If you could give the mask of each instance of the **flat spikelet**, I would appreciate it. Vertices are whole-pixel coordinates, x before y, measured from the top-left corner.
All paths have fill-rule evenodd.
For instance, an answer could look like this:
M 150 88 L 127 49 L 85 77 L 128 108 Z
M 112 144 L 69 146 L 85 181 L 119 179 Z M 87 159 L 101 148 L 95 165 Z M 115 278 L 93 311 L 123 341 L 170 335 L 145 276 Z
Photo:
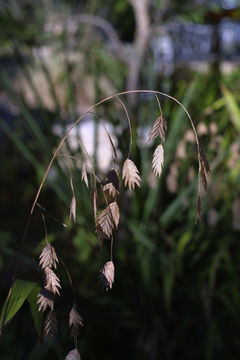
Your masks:
M 117 202 L 112 202 L 111 204 L 110 202 L 109 208 L 111 212 L 113 223 L 114 221 L 115 228 L 117 228 L 119 224 L 119 217 L 120 219 L 119 208 Z
M 47 309 L 48 305 L 52 311 L 53 310 L 54 304 L 54 294 L 49 288 L 45 287 L 39 292 L 38 297 L 37 303 L 39 306 L 39 311 L 44 311 Z
M 76 337 L 79 335 L 79 326 L 83 326 L 83 320 L 82 318 L 75 308 L 73 307 L 70 312 L 69 315 L 69 326 L 71 329 L 71 336 Z
M 116 202 L 111 202 L 106 209 L 101 212 L 97 219 L 97 224 L 102 230 L 107 237 L 110 238 L 114 229 L 118 227 L 119 219 L 119 210 L 118 206 Z
M 66 360 L 80 360 L 81 358 L 79 353 L 77 349 L 73 349 L 75 350 L 71 350 L 67 355 L 65 359 Z
M 152 140 L 159 136 L 162 140 L 164 142 L 165 142 L 165 138 L 167 129 L 167 123 L 164 117 L 161 115 L 156 119 L 150 132 L 148 137 L 148 141 Z
M 44 323 L 44 329 L 43 333 L 44 337 L 47 336 L 53 336 L 57 334 L 57 321 L 55 313 L 52 309 L 48 314 Z
M 58 259 L 54 248 L 48 243 L 43 249 L 39 257 L 39 263 L 41 267 L 43 270 L 47 267 L 54 267 L 56 270 L 57 262 L 58 264 Z
M 112 261 L 108 261 L 100 271 L 99 280 L 103 287 L 107 291 L 112 288 L 112 286 L 114 282 L 114 271 L 115 273 L 114 265 Z
M 56 294 L 60 295 L 59 293 L 59 289 L 61 289 L 60 281 L 59 279 L 53 270 L 48 267 L 47 267 L 43 270 L 45 271 L 46 281 L 46 287 L 52 290 L 53 293 Z
M 132 161 L 129 159 L 127 159 L 124 163 L 122 176 L 124 181 L 125 181 L 125 186 L 129 185 L 128 186 L 130 190 L 135 188 L 135 183 L 139 188 L 141 183 L 141 179 L 139 173 L 139 172 L 133 161 Z
M 156 148 L 153 156 L 152 167 L 155 175 L 158 176 L 156 175 L 160 176 L 162 172 L 162 170 L 164 159 L 164 150 L 162 144 L 161 144 L 156 147 L 158 148 Z

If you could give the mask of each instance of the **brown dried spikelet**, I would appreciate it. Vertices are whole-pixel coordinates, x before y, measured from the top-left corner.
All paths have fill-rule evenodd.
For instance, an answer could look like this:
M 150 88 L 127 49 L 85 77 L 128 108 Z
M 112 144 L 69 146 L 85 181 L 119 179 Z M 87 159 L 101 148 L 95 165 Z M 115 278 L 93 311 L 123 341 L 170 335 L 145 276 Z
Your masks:
M 60 295 L 59 290 L 60 289 L 61 289 L 60 281 L 56 274 L 53 270 L 48 267 L 47 266 L 44 270 L 46 279 L 46 288 L 47 288 L 51 289 L 54 294 L 56 294 Z
M 160 176 L 162 172 L 162 170 L 164 159 L 164 150 L 162 144 L 161 144 L 156 147 L 158 148 L 156 148 L 153 156 L 152 167 L 155 175 L 158 176 L 156 175 Z
M 57 262 L 58 264 L 58 259 L 54 248 L 48 242 L 47 245 L 43 248 L 41 253 L 39 257 L 39 263 L 41 267 L 43 270 L 47 267 L 54 267 L 56 270 Z
M 44 337 L 49 336 L 53 336 L 57 334 L 57 326 L 58 328 L 56 316 L 54 310 L 50 310 L 45 320 L 44 324 L 44 328 L 43 335 Z
M 52 290 L 52 289 L 45 287 L 39 292 L 38 297 L 37 304 L 39 304 L 39 311 L 44 311 L 47 309 L 48 305 L 52 311 L 53 310 L 54 304 L 54 294 Z
M 116 202 L 111 202 L 106 209 L 101 212 L 97 219 L 97 225 L 99 225 L 104 233 L 109 239 L 112 234 L 113 230 L 118 227 L 119 221 L 119 210 L 118 206 Z
M 103 191 L 108 191 L 110 196 L 114 197 L 112 198 L 116 198 L 116 197 L 119 193 L 116 189 L 112 183 L 107 183 L 109 184 L 103 185 Z
M 75 308 L 76 307 L 73 307 L 70 312 L 69 315 L 69 326 L 71 329 L 71 336 L 73 337 L 77 337 L 79 334 L 79 326 L 83 326 L 83 320 L 82 318 Z
M 115 273 L 114 265 L 112 261 L 108 261 L 103 267 L 100 271 L 99 280 L 103 287 L 107 291 L 112 288 L 112 286 L 114 282 L 114 271 Z
M 74 349 L 70 351 L 67 355 L 65 359 L 66 360 L 81 360 L 80 354 L 79 353 L 77 349 Z
M 135 183 L 140 188 L 141 180 L 138 169 L 137 168 L 133 161 L 129 159 L 127 159 L 124 163 L 122 177 L 124 181 L 125 179 L 125 186 L 129 185 L 128 186 L 130 190 L 135 188 Z
M 155 121 L 151 130 L 149 134 L 148 141 L 155 139 L 158 135 L 162 140 L 164 143 L 165 141 L 166 134 L 167 128 L 167 123 L 165 119 L 161 114 Z

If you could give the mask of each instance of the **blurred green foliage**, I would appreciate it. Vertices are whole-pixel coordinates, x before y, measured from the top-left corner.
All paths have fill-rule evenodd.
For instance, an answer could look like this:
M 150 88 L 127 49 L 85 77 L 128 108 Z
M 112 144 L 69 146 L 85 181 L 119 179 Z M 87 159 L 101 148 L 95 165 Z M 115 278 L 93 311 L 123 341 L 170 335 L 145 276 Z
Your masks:
M 180 65 L 168 76 L 154 72 L 148 62 L 153 60 L 148 53 L 141 73 L 140 86 L 145 89 L 151 84 L 156 90 L 166 91 L 181 101 L 191 114 L 197 127 L 201 142 L 210 161 L 211 171 L 208 191 L 203 197 L 203 217 L 201 223 L 195 224 L 197 156 L 188 120 L 179 106 L 163 97 L 161 103 L 168 125 L 165 153 L 164 172 L 159 180 L 151 175 L 151 161 L 155 144 L 147 144 L 146 135 L 159 113 L 154 97 L 138 97 L 138 105 L 130 109 L 133 126 L 134 142 L 131 156 L 140 170 L 143 181 L 141 189 L 129 194 L 122 183 L 119 199 L 120 213 L 120 226 L 114 237 L 113 259 L 116 270 L 115 283 L 110 293 L 104 293 L 98 283 L 98 271 L 109 258 L 109 244 L 106 240 L 101 251 L 94 230 L 94 221 L 90 204 L 90 193 L 82 181 L 77 159 L 83 160 L 79 145 L 73 149 L 68 141 L 64 153 L 55 163 L 39 200 L 40 204 L 44 207 L 49 239 L 71 274 L 76 291 L 79 312 L 84 319 L 84 326 L 80 333 L 79 348 L 82 358 L 155 360 L 160 359 L 235 359 L 240 350 L 239 334 L 240 324 L 240 250 L 239 246 L 240 216 L 240 142 L 239 67 L 226 74 L 217 72 L 211 66 L 206 74 Z M 6 298 L 15 263 L 20 260 L 17 278 L 42 285 L 42 273 L 37 264 L 39 254 L 44 243 L 44 229 L 39 208 L 35 211 L 23 250 L 19 251 L 22 232 L 37 188 L 60 138 L 56 126 L 62 134 L 87 106 L 109 94 L 126 89 L 127 68 L 119 58 L 111 55 L 101 35 L 92 31 L 89 25 L 80 26 L 75 37 L 64 30 L 46 31 L 46 23 L 66 14 L 64 20 L 74 11 L 95 13 L 104 17 L 116 27 L 122 40 L 132 41 L 134 34 L 134 15 L 128 2 L 119 0 L 108 4 L 104 1 L 76 2 L 55 1 L 38 3 L 20 1 L 16 12 L 15 1 L 2 8 L 0 13 L 1 33 L 0 81 L 1 97 L 0 131 L 1 137 L 1 211 L 0 234 L 1 306 Z M 32 317 L 26 301 L 1 334 L 1 359 L 61 359 L 73 347 L 68 328 L 68 315 L 73 301 L 68 279 L 63 266 L 59 264 L 58 271 L 63 289 L 56 301 L 56 311 L 59 324 L 58 338 L 42 340 L 35 329 L 36 317 Z M 111 122 L 120 154 L 119 167 L 127 153 L 129 136 L 124 114 L 114 101 L 99 109 L 98 115 Z M 166 18 L 173 13 L 191 21 L 204 22 L 208 8 L 203 7 L 196 13 L 191 12 L 188 1 L 185 11 L 176 0 L 166 11 Z M 72 172 L 77 200 L 77 222 L 74 226 L 69 219 L 69 208 L 71 201 L 71 189 L 69 179 L 69 167 Z M 155 11 L 166 7 L 165 1 L 155 1 Z M 95 136 L 101 128 L 97 116 L 95 122 Z M 103 180 L 106 174 L 97 165 L 99 177 Z

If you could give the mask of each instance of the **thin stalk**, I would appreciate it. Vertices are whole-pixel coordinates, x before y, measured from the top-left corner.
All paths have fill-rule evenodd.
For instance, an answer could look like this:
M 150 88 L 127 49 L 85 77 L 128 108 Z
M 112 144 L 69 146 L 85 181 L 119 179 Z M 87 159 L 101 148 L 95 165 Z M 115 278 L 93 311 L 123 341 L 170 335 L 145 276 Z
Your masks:
M 129 145 L 129 149 L 127 158 L 129 158 L 131 152 L 132 142 L 132 130 L 130 118 L 127 110 L 125 105 L 120 98 L 116 95 L 117 100 L 120 102 L 125 112 L 127 118 L 129 129 L 130 136 Z

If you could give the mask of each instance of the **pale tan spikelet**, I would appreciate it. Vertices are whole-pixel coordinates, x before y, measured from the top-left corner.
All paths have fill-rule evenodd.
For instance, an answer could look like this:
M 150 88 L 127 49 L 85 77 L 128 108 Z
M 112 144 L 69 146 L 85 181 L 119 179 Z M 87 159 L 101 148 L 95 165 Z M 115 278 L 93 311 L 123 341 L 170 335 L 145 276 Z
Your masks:
M 113 221 L 115 226 L 115 228 L 117 228 L 119 224 L 119 217 L 120 219 L 119 208 L 117 202 L 113 202 L 111 203 L 110 203 L 109 207 L 111 212 Z
M 116 198 L 116 197 L 119 193 L 116 189 L 112 183 L 107 183 L 109 184 L 103 185 L 103 191 L 108 191 L 110 196 L 114 197 L 112 198 Z
M 165 141 L 166 134 L 167 128 L 167 123 L 164 117 L 161 115 L 156 119 L 150 132 L 149 135 L 148 141 L 152 140 L 159 136 L 162 140 L 164 143 Z
M 50 310 L 45 320 L 44 325 L 43 335 L 44 337 L 49 336 L 53 336 L 57 334 L 57 326 L 58 328 L 56 316 L 54 310 Z
M 58 259 L 54 248 L 48 243 L 42 250 L 42 251 L 39 257 L 39 263 L 42 269 L 44 269 L 47 267 L 54 267 L 56 270 L 57 262 L 58 264 Z
M 79 353 L 77 349 L 73 349 L 75 350 L 71 350 L 67 355 L 65 359 L 66 360 L 81 360 L 80 354 Z
M 106 209 L 101 212 L 97 219 L 97 225 L 100 226 L 105 235 L 109 238 L 112 234 L 113 230 L 118 227 L 119 221 L 119 210 L 118 206 L 116 202 L 111 202 Z
M 156 147 L 158 148 L 156 148 L 153 156 L 152 167 L 155 175 L 158 176 L 156 175 L 160 176 L 162 172 L 162 170 L 164 159 L 164 150 L 162 144 L 161 144 Z
M 61 289 L 60 281 L 56 274 L 53 270 L 48 267 L 47 266 L 44 270 L 46 278 L 46 287 L 52 290 L 53 293 L 56 294 L 60 295 L 59 290 L 60 289 Z
M 99 281 L 106 290 L 107 291 L 112 288 L 112 286 L 114 282 L 114 275 L 115 271 L 113 262 L 112 261 L 108 261 L 100 271 Z
M 129 159 L 127 159 L 124 163 L 122 176 L 125 181 L 125 186 L 129 185 L 128 186 L 130 190 L 135 188 L 135 183 L 139 188 L 141 183 L 141 179 L 139 173 L 139 172 L 134 162 Z
M 71 201 L 70 210 L 70 218 L 74 220 L 75 223 L 76 221 L 76 199 L 74 194 Z
M 88 189 L 89 186 L 88 181 L 87 171 L 86 168 L 86 164 L 84 161 L 82 164 L 82 173 L 81 178 L 85 183 Z
M 82 318 L 75 308 L 76 307 L 73 307 L 70 312 L 69 315 L 69 326 L 71 329 L 71 336 L 73 337 L 77 337 L 79 334 L 79 326 L 83 326 L 83 320 Z
M 45 287 L 39 292 L 38 297 L 37 304 L 39 304 L 39 311 L 44 311 L 47 309 L 48 305 L 52 311 L 53 310 L 54 304 L 54 293 L 49 288 Z
M 97 223 L 101 228 L 105 235 L 109 238 L 111 235 L 113 231 L 114 227 L 114 223 L 112 214 L 110 209 L 109 206 L 101 212 L 97 219 Z

